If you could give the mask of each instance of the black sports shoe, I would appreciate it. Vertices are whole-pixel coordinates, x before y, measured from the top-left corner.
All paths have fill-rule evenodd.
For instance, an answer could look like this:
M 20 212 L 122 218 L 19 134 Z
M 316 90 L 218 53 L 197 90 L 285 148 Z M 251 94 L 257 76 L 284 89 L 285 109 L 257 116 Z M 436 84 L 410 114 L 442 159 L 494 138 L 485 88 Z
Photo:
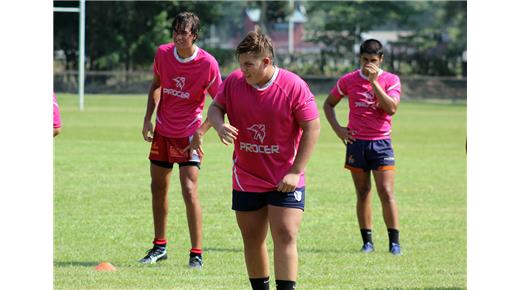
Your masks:
M 166 247 L 155 245 L 154 246 L 154 247 L 148 251 L 146 256 L 140 260 L 138 262 L 142 264 L 154 264 L 159 261 L 167 259 L 167 256 Z
M 202 269 L 203 263 L 202 256 L 198 255 L 190 255 L 189 264 L 188 263 L 189 268 L 194 269 Z

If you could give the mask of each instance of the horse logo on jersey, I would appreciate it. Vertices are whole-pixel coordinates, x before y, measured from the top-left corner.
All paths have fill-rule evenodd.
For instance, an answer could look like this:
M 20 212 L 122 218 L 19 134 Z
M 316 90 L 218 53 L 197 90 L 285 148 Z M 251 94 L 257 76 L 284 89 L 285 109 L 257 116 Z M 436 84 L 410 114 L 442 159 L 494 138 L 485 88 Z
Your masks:
M 261 145 L 253 143 L 240 142 L 240 150 L 245 150 L 243 151 L 251 153 L 270 154 L 280 154 L 280 147 L 278 144 L 272 145 Z M 263 143 L 266 135 L 265 124 L 255 124 L 246 129 L 251 131 L 254 140 L 259 141 Z
M 374 107 L 374 108 L 377 106 L 374 93 L 375 92 L 371 91 L 369 92 L 359 92 L 361 93 L 358 93 L 364 97 L 366 101 L 363 101 L 363 100 L 355 102 L 355 107 L 360 107 L 367 108 Z
M 252 132 L 253 132 L 253 139 L 255 140 L 259 140 L 263 143 L 266 134 L 265 131 L 265 125 L 263 124 L 255 124 L 250 127 L 246 129 Z
M 175 81 L 175 85 L 177 89 L 166 87 L 163 88 L 163 93 L 166 94 L 170 95 L 183 99 L 189 99 L 190 97 L 190 93 L 182 90 L 185 85 L 186 79 L 185 77 L 176 77 L 171 80 Z
M 372 101 L 374 100 L 374 96 L 373 91 L 369 91 L 371 92 L 361 92 L 360 94 L 364 96 L 368 101 Z
M 176 87 L 180 89 L 181 90 L 182 90 L 185 84 L 185 82 L 186 78 L 184 77 L 177 77 L 173 79 L 175 82 L 176 83 Z

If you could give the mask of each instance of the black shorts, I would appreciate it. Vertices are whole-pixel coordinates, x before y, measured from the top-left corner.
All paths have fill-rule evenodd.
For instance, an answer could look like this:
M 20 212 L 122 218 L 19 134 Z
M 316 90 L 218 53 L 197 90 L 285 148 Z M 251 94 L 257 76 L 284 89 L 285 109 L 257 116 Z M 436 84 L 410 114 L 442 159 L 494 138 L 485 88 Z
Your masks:
M 261 192 L 246 192 L 233 190 L 232 196 L 232 209 L 236 211 L 254 211 L 262 208 L 269 204 L 270 205 L 291 208 L 298 208 L 304 211 L 305 197 L 305 187 L 300 188 L 292 192 L 281 192 L 277 191 Z
M 149 159 L 151 163 L 163 168 L 172 169 L 174 163 L 169 163 L 171 162 L 153 160 Z M 179 164 L 179 168 L 185 166 L 196 166 L 200 171 L 200 162 L 193 161 L 190 161 L 186 162 L 177 163 Z
M 394 153 L 390 139 L 384 139 L 382 140 L 356 140 L 351 144 L 347 144 L 346 153 L 345 168 L 346 168 L 354 172 L 358 172 L 374 170 L 395 170 L 395 162 Z

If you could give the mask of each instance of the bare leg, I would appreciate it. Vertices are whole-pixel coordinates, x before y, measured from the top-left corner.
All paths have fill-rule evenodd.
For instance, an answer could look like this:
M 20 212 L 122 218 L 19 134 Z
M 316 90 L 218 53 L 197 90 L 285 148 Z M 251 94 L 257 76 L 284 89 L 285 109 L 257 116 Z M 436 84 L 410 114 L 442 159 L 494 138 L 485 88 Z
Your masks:
M 179 168 L 179 175 L 182 192 L 183 197 L 186 209 L 187 220 L 190 234 L 191 246 L 193 248 L 202 249 L 202 212 L 198 194 L 198 179 L 199 169 L 195 166 L 184 166 Z
M 171 169 L 164 168 L 151 163 L 150 167 L 151 179 L 152 203 L 155 237 L 157 239 L 166 239 L 167 216 L 168 214 L 168 200 L 167 195 L 169 188 L 171 172 Z
M 357 211 L 357 216 L 360 229 L 372 229 L 372 224 L 371 201 L 371 187 L 370 172 L 357 172 L 351 171 L 351 173 L 354 183 L 356 191 L 357 199 L 356 207 Z
M 303 216 L 303 211 L 300 209 L 279 207 L 268 205 L 268 215 L 271 232 L 274 244 L 274 260 L 275 276 L 277 280 L 281 280 L 296 281 L 297 277 L 298 267 L 297 238 Z
M 255 211 L 236 211 L 237 222 L 241 232 L 243 240 L 245 261 L 249 278 L 263 278 L 269 276 L 269 262 L 267 248 L 265 240 L 267 235 L 268 226 L 267 211 L 267 206 Z
M 384 171 L 373 171 L 375 181 L 378 193 L 382 206 L 384 220 L 387 228 L 395 229 L 399 229 L 398 214 L 398 210 L 396 201 L 394 195 L 394 170 L 386 170 Z

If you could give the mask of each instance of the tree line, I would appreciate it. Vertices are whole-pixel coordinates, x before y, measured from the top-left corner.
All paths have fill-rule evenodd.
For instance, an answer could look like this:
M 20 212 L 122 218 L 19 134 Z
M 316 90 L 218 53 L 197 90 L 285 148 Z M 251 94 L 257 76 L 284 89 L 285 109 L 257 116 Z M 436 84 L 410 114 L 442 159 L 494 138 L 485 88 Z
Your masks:
M 305 28 L 307 41 L 321 44 L 320 61 L 305 63 L 305 56 L 296 54 L 290 59 L 305 64 L 297 68 L 308 74 L 326 74 L 336 69 L 346 70 L 352 67 L 340 67 L 339 59 L 356 59 L 354 48 L 362 39 L 365 33 L 375 30 L 405 31 L 402 37 L 389 43 L 385 51 L 386 63 L 392 70 L 402 74 L 456 76 L 465 75 L 465 60 L 462 55 L 466 51 L 467 33 L 466 21 L 467 15 L 467 6 L 465 1 L 319 1 L 295 1 L 293 6 L 305 10 L 307 18 Z M 175 15 L 182 11 L 192 11 L 199 16 L 202 26 L 200 38 L 202 43 L 209 38 L 211 25 L 217 28 L 216 34 L 220 36 L 235 35 L 242 31 L 244 10 L 248 8 L 257 8 L 261 10 L 259 24 L 268 35 L 273 23 L 285 21 L 292 11 L 288 1 L 154 1 L 146 2 L 86 1 L 86 63 L 88 70 L 122 70 L 129 71 L 150 69 L 157 46 L 172 40 L 171 23 Z M 65 57 L 64 68 L 70 70 L 77 69 L 78 37 L 78 13 L 55 13 L 54 15 L 54 50 L 63 52 Z M 234 66 L 233 49 L 203 47 L 214 54 L 222 66 Z M 78 1 L 54 1 L 54 7 L 78 7 Z M 286 65 L 292 66 L 292 61 Z

